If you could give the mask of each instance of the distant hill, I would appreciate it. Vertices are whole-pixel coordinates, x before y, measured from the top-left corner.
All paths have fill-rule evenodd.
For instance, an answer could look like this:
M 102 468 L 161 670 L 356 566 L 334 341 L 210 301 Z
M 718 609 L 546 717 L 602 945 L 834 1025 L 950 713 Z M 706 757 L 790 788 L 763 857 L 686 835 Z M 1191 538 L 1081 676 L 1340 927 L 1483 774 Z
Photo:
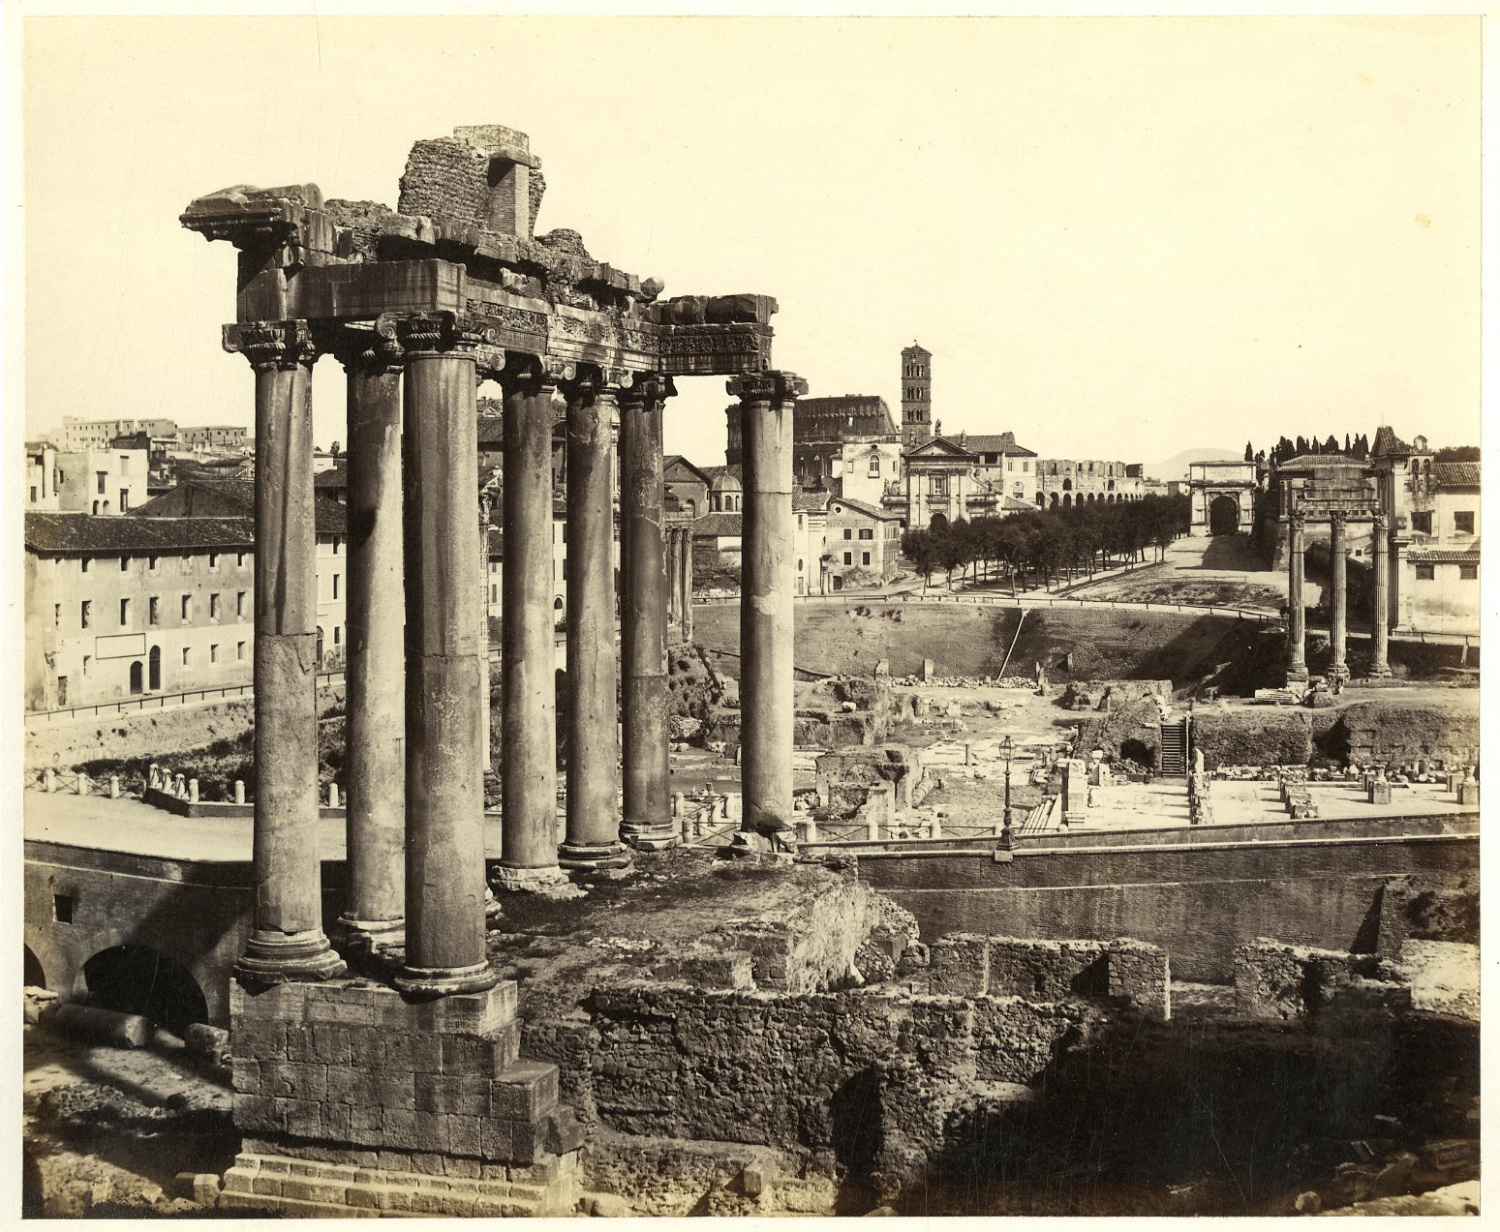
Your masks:
M 1147 477 L 1163 480 L 1185 479 L 1190 463 L 1212 461 L 1241 461 L 1244 453 L 1221 449 L 1201 448 L 1182 451 L 1163 461 L 1145 464 L 1144 471 Z

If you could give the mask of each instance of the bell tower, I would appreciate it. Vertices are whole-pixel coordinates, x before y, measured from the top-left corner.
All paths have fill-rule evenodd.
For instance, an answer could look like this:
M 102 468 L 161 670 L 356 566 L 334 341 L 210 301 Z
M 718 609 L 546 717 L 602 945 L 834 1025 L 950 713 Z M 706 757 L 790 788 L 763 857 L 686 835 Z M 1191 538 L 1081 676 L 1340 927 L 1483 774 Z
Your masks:
M 910 450 L 931 439 L 931 353 L 915 342 L 902 350 L 902 384 L 901 415 L 903 449 Z

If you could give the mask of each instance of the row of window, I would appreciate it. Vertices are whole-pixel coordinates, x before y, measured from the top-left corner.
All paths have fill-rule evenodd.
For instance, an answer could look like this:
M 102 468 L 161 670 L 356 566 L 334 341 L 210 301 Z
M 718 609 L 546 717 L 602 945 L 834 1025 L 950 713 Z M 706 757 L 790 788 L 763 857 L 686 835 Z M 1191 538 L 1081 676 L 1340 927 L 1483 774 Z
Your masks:
M 872 540 L 874 537 L 872 528 L 858 528 L 858 538 L 861 540 Z M 853 528 L 844 527 L 843 530 L 843 539 L 848 540 L 854 538 Z
M 235 661 L 244 661 L 247 657 L 248 642 L 242 640 L 235 643 Z M 85 678 L 92 676 L 93 657 L 85 654 L 82 658 L 82 673 Z M 208 647 L 209 663 L 220 663 L 220 644 L 214 643 Z M 181 665 L 187 667 L 191 665 L 191 647 L 183 647 L 181 651 Z M 153 647 L 151 651 L 153 673 L 160 661 L 160 647 Z M 152 690 L 160 688 L 159 681 L 151 685 Z
M 132 562 L 135 558 L 128 554 L 121 554 L 118 558 L 121 573 L 129 571 Z M 150 553 L 146 558 L 148 565 L 148 571 L 154 572 L 159 570 L 161 556 Z M 208 568 L 210 572 L 217 571 L 221 552 L 208 552 Z M 82 574 L 89 574 L 94 558 L 86 555 L 79 558 L 80 570 Z M 182 573 L 191 573 L 194 557 L 190 555 L 185 555 L 181 558 L 183 564 Z M 250 554 L 244 550 L 235 553 L 237 567 L 244 567 Z M 61 568 L 66 558 L 60 557 L 55 559 L 57 567 Z M 338 549 L 335 539 L 335 554 Z
M 147 624 L 153 626 L 160 625 L 160 598 L 151 595 L 147 600 Z M 93 615 L 93 600 L 82 600 L 80 604 L 80 628 L 85 629 L 91 628 Z M 122 628 L 130 623 L 133 599 L 127 597 L 119 599 L 119 623 Z M 192 618 L 192 595 L 181 595 L 180 600 L 180 618 L 182 623 L 190 623 Z M 248 592 L 243 590 L 236 593 L 236 618 L 245 618 L 248 614 Z M 209 596 L 209 619 L 218 619 L 221 614 L 221 594 L 212 592 Z M 54 604 L 54 626 L 61 628 L 63 604 Z M 337 597 L 337 576 L 335 576 L 335 597 Z
M 1454 534 L 1474 534 L 1475 519 L 1474 511 L 1455 511 L 1453 515 L 1454 521 L 1453 530 Z M 1433 512 L 1429 511 L 1414 511 L 1411 515 L 1412 530 L 1417 533 L 1433 534 Z
M 867 566 L 871 564 L 871 552 L 861 552 L 861 564 Z M 853 564 L 853 552 L 843 552 L 843 563 L 847 566 Z
M 1415 580 L 1436 580 L 1436 565 L 1432 563 L 1415 563 Z M 1458 564 L 1459 580 L 1478 580 L 1478 564 Z

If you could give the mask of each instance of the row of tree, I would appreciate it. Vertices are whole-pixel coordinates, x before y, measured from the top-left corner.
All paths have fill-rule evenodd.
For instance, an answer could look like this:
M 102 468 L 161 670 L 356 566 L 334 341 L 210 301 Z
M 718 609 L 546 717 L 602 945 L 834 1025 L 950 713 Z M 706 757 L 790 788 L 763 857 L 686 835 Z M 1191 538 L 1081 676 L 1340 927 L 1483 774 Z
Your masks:
M 1362 460 L 1369 458 L 1370 447 L 1367 435 L 1361 434 L 1352 437 L 1346 432 L 1341 448 L 1335 434 L 1323 439 L 1299 436 L 1294 439 L 1282 436 L 1267 456 L 1263 450 L 1257 453 L 1248 441 L 1243 460 L 1279 464 L 1295 457 L 1306 455 L 1337 455 Z
M 1190 528 L 1190 503 L 1186 496 L 1148 496 L 1139 501 L 1105 505 L 1095 504 L 951 522 L 906 530 L 901 540 L 902 553 L 928 584 L 933 572 L 944 571 L 951 584 L 956 570 L 960 577 L 1008 576 L 1014 594 L 1030 574 L 1031 584 L 1049 587 L 1059 578 L 1072 579 L 1081 571 L 1091 578 L 1095 570 L 1121 562 L 1143 560 L 1149 548 L 1163 559 L 1166 547 Z

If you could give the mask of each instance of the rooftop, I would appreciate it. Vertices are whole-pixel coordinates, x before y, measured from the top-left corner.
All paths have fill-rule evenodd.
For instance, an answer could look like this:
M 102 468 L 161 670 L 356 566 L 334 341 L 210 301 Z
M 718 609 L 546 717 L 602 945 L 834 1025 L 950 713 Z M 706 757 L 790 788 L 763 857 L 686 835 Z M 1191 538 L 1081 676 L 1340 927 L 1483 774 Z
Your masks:
M 254 546 L 254 526 L 252 517 L 108 517 L 79 513 L 28 512 L 25 516 L 25 539 L 28 550 L 55 553 L 95 553 L 177 551 L 199 548 L 237 548 Z

